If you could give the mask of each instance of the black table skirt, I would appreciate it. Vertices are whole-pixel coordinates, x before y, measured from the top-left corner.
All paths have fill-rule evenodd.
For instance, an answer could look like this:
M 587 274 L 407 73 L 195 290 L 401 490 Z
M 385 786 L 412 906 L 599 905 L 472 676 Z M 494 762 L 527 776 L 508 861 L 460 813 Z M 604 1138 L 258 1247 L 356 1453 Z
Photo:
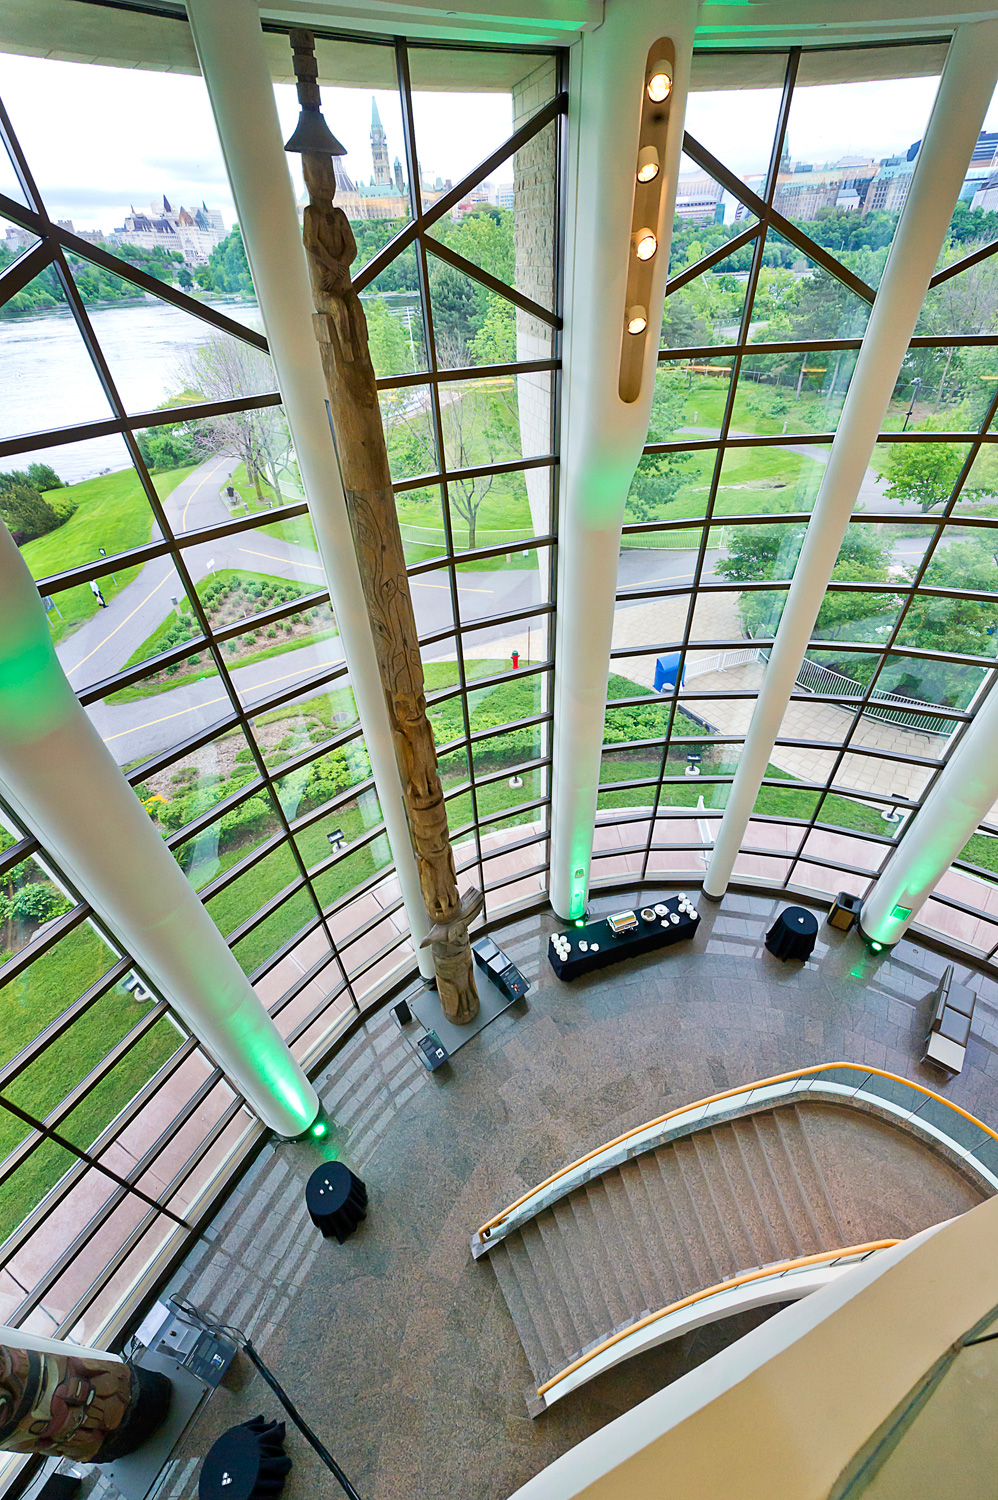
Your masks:
M 790 959 L 806 960 L 813 951 L 818 930 L 818 922 L 814 914 L 802 907 L 792 906 L 781 912 L 767 933 L 765 945 L 768 950 L 783 961 Z
M 552 937 L 548 946 L 548 960 L 559 979 L 568 980 L 635 956 L 691 938 L 695 935 L 701 918 L 679 913 L 679 897 L 671 897 L 666 901 L 652 904 L 664 905 L 668 911 L 665 919 L 657 915 L 651 923 L 640 919 L 640 907 L 635 908 L 639 927 L 627 933 L 613 934 L 605 918 L 591 921 L 580 927 L 571 926 L 563 929 L 571 944 L 570 956 L 563 960 L 558 954 Z M 583 953 L 578 945 L 584 940 L 588 950 Z M 671 922 L 671 914 L 679 915 L 679 922 Z M 594 953 L 591 946 L 594 941 L 598 946 L 598 951 Z
M 341 1162 L 324 1163 L 311 1174 L 306 1189 L 306 1206 L 312 1221 L 325 1237 L 334 1237 L 342 1244 L 366 1217 L 368 1196 L 365 1184 Z

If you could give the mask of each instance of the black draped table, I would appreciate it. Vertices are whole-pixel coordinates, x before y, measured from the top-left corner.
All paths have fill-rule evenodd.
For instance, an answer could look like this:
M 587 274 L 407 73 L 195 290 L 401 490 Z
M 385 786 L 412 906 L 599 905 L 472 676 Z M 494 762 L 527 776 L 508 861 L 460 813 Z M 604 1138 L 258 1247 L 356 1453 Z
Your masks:
M 306 1206 L 313 1223 L 320 1229 L 325 1238 L 335 1237 L 340 1244 L 351 1235 L 365 1218 L 368 1198 L 365 1184 L 341 1162 L 335 1161 L 321 1166 L 312 1173 L 306 1186 Z
M 261 1415 L 246 1423 L 230 1428 L 217 1439 L 204 1458 L 198 1486 L 199 1500 L 267 1500 L 276 1500 L 283 1488 L 292 1464 L 284 1452 L 285 1426 L 284 1422 L 270 1422 Z
M 789 959 L 806 960 L 813 951 L 818 930 L 818 922 L 814 914 L 802 907 L 792 906 L 782 911 L 766 935 L 765 945 L 768 950 L 783 961 Z
M 569 926 L 561 933 L 551 935 L 548 947 L 548 959 L 558 979 L 568 980 L 631 957 L 694 937 L 701 918 L 692 902 L 685 897 L 673 896 L 653 905 L 634 908 L 635 926 L 618 933 L 612 930 L 606 917 L 592 920 L 580 926 Z

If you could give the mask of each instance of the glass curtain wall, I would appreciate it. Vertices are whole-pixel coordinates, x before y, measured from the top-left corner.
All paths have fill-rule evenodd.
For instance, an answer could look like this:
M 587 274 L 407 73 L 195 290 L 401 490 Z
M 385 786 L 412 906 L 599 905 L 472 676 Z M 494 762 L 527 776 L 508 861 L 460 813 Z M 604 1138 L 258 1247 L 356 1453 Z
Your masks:
M 755 55 L 750 76 L 739 58 L 714 52 L 695 59 L 659 366 L 646 450 L 632 485 L 622 543 L 594 869 L 597 881 L 703 875 L 933 101 L 944 49 L 918 46 Z M 998 199 L 994 136 L 982 135 L 901 373 L 751 820 L 734 877 L 812 890 L 865 892 L 993 681 L 998 625 L 994 468 L 998 390 Z M 993 955 L 996 950 L 998 909 L 998 817 L 973 838 L 922 921 Z
M 315 1066 L 351 1019 L 414 968 L 414 957 L 365 744 L 204 89 L 185 21 L 143 16 L 144 34 L 177 71 L 103 67 L 0 54 L 0 512 L 39 585 L 59 659 L 98 731 L 302 1064 Z M 340 194 L 358 241 L 357 277 L 370 327 L 461 880 L 486 885 L 490 918 L 546 886 L 559 310 L 559 165 L 564 102 L 556 53 L 444 52 L 321 38 L 318 49 L 328 118 L 349 147 Z M 251 1113 L 7 805 L 0 790 L 0 1184 L 0 1320 L 89 1342 L 109 1336 L 155 1270 L 205 1215 L 214 1190 L 258 1135 Z M 289 43 L 280 33 L 267 36 L 281 116 L 292 113 Z

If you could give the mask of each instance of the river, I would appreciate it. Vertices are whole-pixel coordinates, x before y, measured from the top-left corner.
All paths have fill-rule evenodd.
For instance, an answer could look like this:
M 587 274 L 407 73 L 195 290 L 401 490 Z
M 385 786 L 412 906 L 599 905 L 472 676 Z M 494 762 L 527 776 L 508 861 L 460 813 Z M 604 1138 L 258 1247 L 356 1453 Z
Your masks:
M 71 314 L 67 312 L 0 322 L 0 439 L 107 418 L 111 410 Z M 226 337 L 199 318 L 149 296 L 142 302 L 91 308 L 88 312 L 114 381 L 130 413 L 154 409 L 178 389 L 185 352 L 213 337 Z M 130 461 L 122 438 L 112 435 L 0 461 L 0 468 L 26 467 L 34 459 L 50 463 L 65 481 L 76 482 L 105 470 L 125 468 Z M 259 331 L 263 326 L 256 303 L 226 301 L 206 304 Z

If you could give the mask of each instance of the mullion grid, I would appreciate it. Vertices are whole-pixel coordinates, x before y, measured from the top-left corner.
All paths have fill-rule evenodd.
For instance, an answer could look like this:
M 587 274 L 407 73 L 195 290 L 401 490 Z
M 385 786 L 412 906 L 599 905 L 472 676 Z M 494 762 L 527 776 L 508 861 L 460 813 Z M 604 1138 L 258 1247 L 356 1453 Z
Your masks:
M 662 754 L 654 799 L 649 812 L 648 828 L 638 880 L 647 880 L 676 714 L 679 710 L 681 687 L 703 572 L 725 453 L 725 447 L 733 414 L 742 362 L 747 347 L 753 306 L 760 273 L 768 226 L 767 216 L 764 212 L 755 228 L 753 254 L 733 359 L 705 511 L 700 521 L 701 534 L 689 590 L 689 600 L 676 673 L 676 690 L 670 697 Z M 791 48 L 788 54 L 781 101 L 766 177 L 764 207 L 768 212 L 776 191 L 779 163 L 784 144 L 801 48 Z
M 624 528 L 629 536 L 646 532 L 703 528 L 692 589 L 694 595 L 718 590 L 732 585 L 702 585 L 702 562 L 714 509 L 719 468 L 726 450 L 745 447 L 779 446 L 786 441 L 816 445 L 832 441 L 834 433 L 807 433 L 739 438 L 729 435 L 730 415 L 742 359 L 751 354 L 859 350 L 861 338 L 811 339 L 750 344 L 747 337 L 758 264 L 770 224 L 845 286 L 871 302 L 875 293 L 836 261 L 831 254 L 785 220 L 772 206 L 777 179 L 771 160 L 766 194 L 762 200 L 689 136 L 684 140 L 684 149 L 701 168 L 708 171 L 759 216 L 742 234 L 701 258 L 694 266 L 684 269 L 668 281 L 667 294 L 676 291 L 744 245 L 755 242 L 755 253 L 738 336 L 733 344 L 662 349 L 659 353 L 659 363 L 677 364 L 721 357 L 733 360 L 727 401 L 720 436 L 699 442 L 681 441 L 646 444 L 645 452 L 691 451 L 717 451 L 717 457 L 705 516 L 688 520 L 630 524 Z M 881 433 L 877 441 L 968 442 L 971 446 L 959 478 L 942 515 L 933 519 L 936 528 L 912 583 L 891 584 L 879 589 L 874 584 L 854 585 L 854 591 L 887 592 L 903 598 L 901 611 L 884 646 L 867 648 L 855 642 L 830 643 L 876 654 L 879 660 L 870 682 L 860 698 L 838 705 L 853 714 L 842 743 L 821 745 L 834 753 L 834 761 L 811 816 L 807 820 L 786 819 L 803 830 L 795 852 L 788 859 L 788 870 L 782 885 L 787 888 L 802 857 L 810 834 L 816 825 L 857 836 L 860 830 L 840 830 L 837 825 L 821 824 L 820 813 L 829 796 L 839 796 L 849 800 L 862 800 L 858 790 L 852 794 L 834 784 L 846 754 L 876 756 L 877 752 L 852 743 L 913 600 L 931 591 L 918 588 L 951 515 L 975 457 L 986 444 L 998 441 L 998 434 L 988 429 L 998 406 L 997 395 L 977 432 Z M 678 685 L 672 698 L 655 804 L 648 812 L 649 823 L 648 838 L 640 879 L 647 878 L 649 856 L 655 846 L 655 824 L 659 809 L 669 750 L 680 739 L 672 733 L 675 715 L 682 707 Z M 998 347 L 998 334 L 964 335 L 915 335 L 910 342 L 910 349 L 942 347 Z M 998 253 L 998 241 L 994 241 L 933 274 L 930 289 L 978 263 Z M 796 59 L 791 51 L 776 130 L 777 161 L 792 98 Z M 724 524 L 778 524 L 809 523 L 810 513 L 724 518 Z M 916 803 L 905 797 L 889 798 L 872 792 L 867 800 L 917 808 L 946 762 L 937 758 Z M 696 599 L 692 596 L 680 654 L 680 677 L 689 644 L 690 626 Z M 904 517 L 868 514 L 855 519 L 872 523 L 885 522 L 904 527 Z M 954 734 L 946 748 L 947 757 L 966 729 L 968 714 L 958 723 L 954 714 Z M 954 658 L 943 653 L 906 653 L 902 653 L 949 661 Z M 762 581 L 757 588 L 781 590 L 780 581 Z M 712 742 L 741 743 L 740 739 L 712 736 Z M 967 518 L 970 525 L 988 526 L 984 519 Z M 924 525 L 926 517 L 917 517 L 907 524 Z M 611 793 L 616 783 L 608 783 L 599 790 Z M 831 584 L 830 592 L 848 592 L 835 584 Z M 986 690 L 993 679 L 993 672 L 982 684 Z M 661 597 L 668 591 L 661 589 L 648 597 Z M 794 695 L 795 701 L 814 701 L 807 697 Z M 768 821 L 765 815 L 753 815 L 753 820 Z M 686 688 L 687 696 L 697 696 L 694 689 Z M 754 585 L 741 583 L 739 589 L 751 589 Z M 764 785 L 778 783 L 764 777 Z M 784 593 L 790 581 L 782 584 Z M 986 668 L 987 662 L 974 663 Z M 773 851 L 757 850 L 760 855 Z M 990 957 L 998 952 L 998 943 Z
M 881 675 L 887 665 L 912 604 L 919 595 L 918 590 L 960 498 L 966 482 L 998 411 L 998 390 L 991 401 L 943 510 L 933 519 L 934 529 L 886 642 L 878 650 L 878 657 L 868 685 L 861 698 L 828 775 L 826 788 L 819 799 L 808 825 L 790 862 L 783 886 L 788 886 L 802 857 L 802 852 L 817 822 L 843 760 L 852 747 L 852 738 L 872 698 Z M 918 805 L 922 803 L 942 771 L 945 763 L 967 730 L 972 717 L 968 715 L 962 723 L 955 722 L 954 732 L 945 750 L 944 758 L 930 775 L 919 794 Z M 979 664 L 985 672 L 980 698 L 994 689 L 995 669 L 982 658 Z M 875 877 L 871 878 L 864 895 L 868 893 Z M 902 646 L 897 654 L 905 654 Z M 953 660 L 952 655 L 940 659 Z M 902 827 L 909 827 L 909 818 Z
M 161 423 L 197 419 L 280 404 L 280 393 L 269 392 L 242 399 L 201 403 L 159 411 L 129 415 L 101 349 L 66 257 L 69 253 L 100 267 L 252 346 L 268 352 L 263 336 L 241 325 L 54 224 L 49 216 L 0 100 L 0 135 L 8 147 L 29 208 L 0 196 L 0 210 L 12 221 L 38 235 L 38 242 L 14 261 L 0 282 L 0 303 L 48 266 L 53 264 L 75 323 L 108 401 L 110 417 L 56 430 L 17 437 L 0 444 L 0 458 L 113 434 L 121 435 L 162 538 L 130 552 L 63 571 L 44 581 L 46 592 L 54 593 L 93 580 L 117 566 L 167 555 L 175 567 L 201 632 L 201 639 L 184 647 L 185 654 L 196 648 L 209 653 L 231 708 L 223 719 L 179 746 L 151 758 L 157 770 L 166 769 L 223 733 L 239 730 L 251 752 L 256 773 L 251 789 L 243 788 L 232 800 L 232 805 L 260 792 L 266 796 L 282 830 L 273 847 L 287 843 L 299 874 L 290 889 L 308 891 L 315 914 L 303 931 L 313 931 L 321 927 L 331 950 L 270 1007 L 272 1014 L 280 1014 L 302 986 L 333 966 L 339 977 L 332 983 L 330 995 L 293 1029 L 292 1041 L 305 1032 L 334 1002 L 347 995 L 355 1015 L 362 1010 L 341 953 L 401 909 L 400 898 L 338 945 L 333 939 L 327 916 L 347 907 L 355 893 L 348 893 L 324 913 L 274 784 L 287 767 L 268 768 L 254 734 L 252 720 L 274 706 L 300 696 L 314 686 L 318 692 L 347 677 L 346 666 L 318 673 L 313 683 L 298 684 L 248 711 L 243 707 L 220 648 L 222 638 L 235 631 L 213 632 L 183 555 L 188 547 L 255 529 L 264 522 L 256 515 L 179 536 L 173 532 L 137 443 L 138 432 Z M 406 43 L 396 38 L 394 46 L 403 106 L 409 179 L 415 217 L 417 260 L 430 370 L 418 382 L 430 385 L 439 474 L 426 477 L 426 482 L 441 484 L 447 553 L 443 562 L 448 569 L 458 654 L 459 682 L 471 779 L 470 788 L 475 815 L 476 861 L 480 880 L 484 883 L 478 828 L 478 808 L 471 757 L 471 739 L 454 548 L 450 514 L 439 385 L 443 380 L 449 383 L 533 371 L 550 371 L 552 384 L 550 452 L 545 456 L 492 466 L 498 472 L 510 472 L 526 468 L 549 467 L 554 474 L 558 405 L 560 398 L 560 315 L 538 307 L 516 288 L 496 287 L 513 305 L 542 318 L 552 329 L 555 345 L 552 359 L 519 362 L 482 369 L 456 369 L 442 372 L 437 368 L 423 231 L 443 215 L 440 210 L 423 218 L 419 197 L 419 182 Z M 204 1085 L 125 1179 L 108 1172 L 86 1152 L 60 1137 L 55 1121 L 38 1120 L 0 1095 L 0 1105 L 19 1115 L 33 1130 L 36 1138 L 21 1156 L 22 1161 L 47 1140 L 55 1141 L 76 1156 L 77 1165 L 60 1184 L 49 1190 L 26 1221 L 33 1229 L 54 1211 L 82 1172 L 92 1169 L 104 1171 L 116 1184 L 115 1191 L 46 1275 L 15 1317 L 28 1314 L 130 1192 L 150 1208 L 128 1240 L 67 1319 L 66 1327 L 100 1292 L 130 1249 L 164 1215 L 192 1233 L 194 1227 L 136 1187 L 135 1181 L 170 1142 L 202 1096 L 224 1078 L 214 1065 Z M 563 238 L 565 133 L 560 123 L 566 108 L 567 69 L 564 57 L 558 53 L 559 95 L 515 132 L 508 142 L 455 190 L 461 196 L 553 120 L 557 122 L 555 199 L 556 203 L 555 243 L 557 255 Z M 156 988 L 127 953 L 113 963 L 108 973 L 67 1008 L 67 1016 L 50 1022 L 17 1059 L 20 1072 L 62 1034 L 130 969 L 154 996 Z M 182 1031 L 178 1049 L 136 1095 L 128 1109 L 98 1139 L 103 1154 L 132 1119 L 136 1110 L 155 1096 L 184 1059 L 204 1047 Z M 121 951 L 116 940 L 76 895 L 77 905 L 64 921 L 54 924 L 41 944 L 31 946 L 32 960 L 51 950 L 60 939 L 85 919 L 93 925 L 114 955 Z M 135 1045 L 167 1009 L 160 997 L 154 1012 L 121 1041 L 93 1072 L 101 1076 L 109 1072 L 121 1055 Z M 227 1123 L 246 1106 L 238 1093 L 206 1141 L 179 1170 L 170 1186 L 171 1195 L 194 1168 Z M 529 543 L 539 557 L 542 544 L 548 547 L 548 603 L 540 607 L 553 623 L 554 542 L 556 523 L 552 494 L 550 534 Z M 361 964 L 352 978 L 356 979 L 408 938 L 404 930 Z M 267 512 L 266 521 L 283 520 L 307 514 L 307 505 L 295 503 Z M 361 726 L 341 736 L 334 736 L 317 749 L 312 760 L 334 747 L 362 738 Z M 371 783 L 365 782 L 334 799 L 328 806 L 315 810 L 315 821 Z M 383 832 L 383 823 L 350 844 L 350 850 L 364 846 Z M 481 270 L 469 263 L 460 265 L 466 274 L 489 286 L 489 280 Z M 283 954 L 278 952 L 249 977 L 251 982 L 269 971 Z M 556 306 L 561 307 L 563 269 L 556 258 Z M 192 835 L 202 818 L 170 838 L 171 846 Z M 390 871 L 378 871 L 360 886 L 361 891 L 387 877 Z M 100 686 L 104 693 L 123 685 L 123 673 Z M 128 777 L 133 785 L 152 772 L 138 766 Z M 205 815 L 205 827 L 222 814 L 216 806 Z M 60 1120 L 68 1107 L 65 1099 L 54 1114 Z M 36 848 L 34 841 L 26 841 L 22 854 Z M 254 926 L 252 919 L 235 930 L 239 933 Z M 133 669 L 127 678 L 141 680 L 142 672 Z M 285 947 L 290 947 L 303 936 L 300 931 Z M 71 884 L 58 872 L 58 878 L 71 891 Z M 379 387 L 390 388 L 392 379 L 379 382 Z M 305 606 L 296 601 L 287 614 Z M 550 677 L 551 650 L 545 676 Z M 536 805 L 548 806 L 549 797 Z M 88 702 L 99 696 L 91 691 Z

